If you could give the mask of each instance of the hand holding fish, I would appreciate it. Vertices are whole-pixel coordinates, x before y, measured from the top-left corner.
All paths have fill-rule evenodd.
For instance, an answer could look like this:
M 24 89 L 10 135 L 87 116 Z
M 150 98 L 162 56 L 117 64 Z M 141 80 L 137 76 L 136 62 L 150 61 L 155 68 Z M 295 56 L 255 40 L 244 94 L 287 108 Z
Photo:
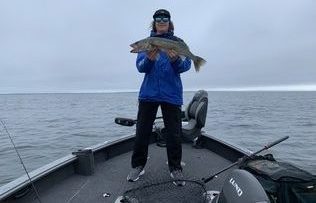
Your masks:
M 152 61 L 154 61 L 155 60 L 159 50 L 156 48 L 154 48 L 154 49 L 147 52 L 147 57 Z
M 171 61 L 172 62 L 176 61 L 178 58 L 179 57 L 176 51 L 172 49 L 168 50 L 167 49 L 167 54 L 169 57 Z

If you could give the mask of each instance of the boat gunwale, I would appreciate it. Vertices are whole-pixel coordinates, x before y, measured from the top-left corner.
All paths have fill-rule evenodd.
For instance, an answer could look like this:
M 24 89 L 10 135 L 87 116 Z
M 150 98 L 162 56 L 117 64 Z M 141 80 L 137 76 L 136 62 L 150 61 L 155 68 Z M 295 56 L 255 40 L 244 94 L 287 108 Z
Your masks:
M 69 164 L 74 164 L 74 162 L 78 160 L 78 156 L 71 154 L 69 154 L 65 156 L 49 163 L 30 172 L 29 173 L 30 179 L 34 182 L 35 182 L 57 170 L 64 167 Z M 4 200 L 13 194 L 26 187 L 30 184 L 30 180 L 26 174 L 24 174 L 16 179 L 0 187 L 0 201 Z M 132 138 L 136 135 L 134 134 L 130 135 L 128 135 L 122 136 L 117 139 L 110 140 L 105 142 L 88 147 L 84 148 L 85 149 L 91 149 L 94 153 L 100 151 L 101 151 L 111 146 L 122 142 Z
M 72 164 L 75 168 L 75 163 L 78 159 L 77 155 L 70 154 L 63 157 L 34 170 L 29 173 L 31 179 L 34 183 L 53 173 L 55 171 L 60 170 L 68 165 Z M 120 148 L 123 143 L 127 141 L 132 142 L 135 137 L 135 134 L 128 134 L 130 135 L 121 136 L 118 138 L 100 143 L 83 149 L 91 149 L 94 155 L 105 152 L 110 154 L 111 147 L 117 145 L 117 148 L 112 149 L 113 151 Z M 30 182 L 26 174 L 0 187 L 0 201 L 5 200 L 15 193 L 19 192 L 22 189 L 30 185 Z M 201 140 L 203 140 L 204 144 L 215 143 L 216 146 L 220 148 L 222 147 L 229 151 L 228 153 L 234 153 L 233 159 L 242 155 L 250 155 L 249 151 L 247 151 L 241 148 L 210 135 L 202 132 L 201 136 Z M 214 144 L 211 144 L 211 146 L 206 146 L 205 148 L 213 152 L 218 154 L 226 159 L 230 157 L 225 156 L 225 152 L 219 151 L 213 151 Z M 106 161 L 108 157 L 105 155 L 104 161 Z

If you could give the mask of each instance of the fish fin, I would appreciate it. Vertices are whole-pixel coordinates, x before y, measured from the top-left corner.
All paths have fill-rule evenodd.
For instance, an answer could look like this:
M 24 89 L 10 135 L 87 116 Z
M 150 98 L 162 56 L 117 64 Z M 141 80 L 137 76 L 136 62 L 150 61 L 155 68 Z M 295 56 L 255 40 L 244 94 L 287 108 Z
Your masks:
M 196 56 L 193 62 L 194 62 L 194 65 L 196 72 L 199 72 L 201 66 L 205 64 L 206 62 L 207 61 L 202 58 L 198 56 Z

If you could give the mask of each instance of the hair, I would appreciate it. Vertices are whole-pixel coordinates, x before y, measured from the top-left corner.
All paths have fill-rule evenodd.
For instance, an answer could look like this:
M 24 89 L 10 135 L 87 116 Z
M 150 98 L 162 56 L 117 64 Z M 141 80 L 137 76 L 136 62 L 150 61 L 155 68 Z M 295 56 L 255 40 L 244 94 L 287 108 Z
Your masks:
M 169 26 L 168 30 L 169 32 L 173 32 L 174 30 L 174 25 L 172 21 L 169 21 Z M 154 22 L 153 20 L 150 26 L 151 30 L 155 32 L 157 32 L 155 24 L 155 20 Z

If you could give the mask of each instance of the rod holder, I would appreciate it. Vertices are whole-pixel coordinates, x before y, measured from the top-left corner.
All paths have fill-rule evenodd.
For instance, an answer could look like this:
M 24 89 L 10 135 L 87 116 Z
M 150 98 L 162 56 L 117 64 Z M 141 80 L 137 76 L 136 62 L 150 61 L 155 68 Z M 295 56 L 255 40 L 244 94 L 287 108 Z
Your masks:
M 79 150 L 75 152 L 72 152 L 72 154 L 77 156 L 78 160 L 77 164 L 75 166 L 75 172 L 78 174 L 84 175 L 88 176 L 93 174 L 94 172 L 94 157 L 92 149 L 82 149 L 84 150 Z

